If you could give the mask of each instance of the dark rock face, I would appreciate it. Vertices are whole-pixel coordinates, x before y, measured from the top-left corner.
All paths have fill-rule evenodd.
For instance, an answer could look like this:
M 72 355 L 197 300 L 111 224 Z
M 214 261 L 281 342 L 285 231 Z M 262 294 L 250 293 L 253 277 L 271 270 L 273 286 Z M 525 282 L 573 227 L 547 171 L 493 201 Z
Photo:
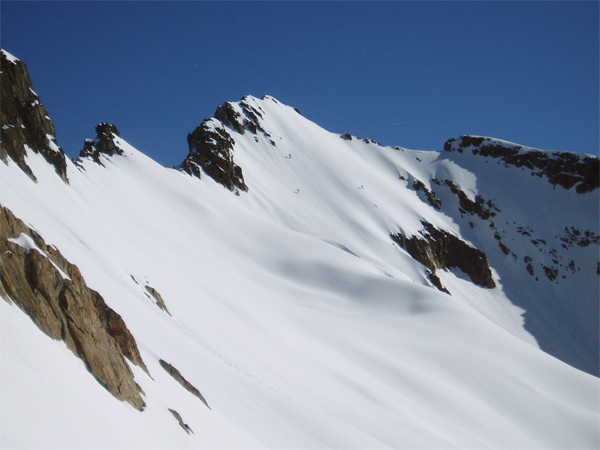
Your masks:
M 444 287 L 439 278 L 436 274 L 430 271 L 428 271 L 428 277 L 429 279 L 436 288 L 442 292 L 446 293 L 450 295 L 452 295 L 451 294 L 446 287 Z
M 210 409 L 208 404 L 200 392 L 190 383 L 183 377 L 179 370 L 164 360 L 160 359 L 159 362 L 161 366 L 168 373 L 180 384 L 187 390 L 191 393 L 197 397 Z
M 35 152 L 41 154 L 48 163 L 52 165 L 62 180 L 68 183 L 65 154 L 56 142 L 56 133 L 53 122 L 49 117 L 37 94 L 33 91 L 33 86 L 26 66 L 22 61 L 9 59 L 5 53 L 0 50 L 1 84 L 1 128 L 0 159 L 6 163 L 9 156 L 32 180 L 38 181 L 25 160 L 26 146 Z
M 451 192 L 459 198 L 459 209 L 462 214 L 467 214 L 475 215 L 484 220 L 488 220 L 496 215 L 496 212 L 501 212 L 490 199 L 486 201 L 483 197 L 477 195 L 474 201 L 468 198 L 467 194 L 463 191 L 452 181 L 447 179 L 443 180 L 433 178 L 432 182 L 438 185 L 450 188 Z
M 235 164 L 233 157 L 233 147 L 235 142 L 226 129 L 217 122 L 209 119 L 205 121 L 188 136 L 189 154 L 181 166 L 184 171 L 200 178 L 203 171 L 217 182 L 221 184 L 231 191 L 241 190 L 247 192 L 248 188 L 245 184 L 241 167 Z
M 218 107 L 213 118 L 204 120 L 201 125 L 188 135 L 189 154 L 179 168 L 193 176 L 201 177 L 202 171 L 216 181 L 237 194 L 241 191 L 248 192 L 248 187 L 244 180 L 242 169 L 234 162 L 233 153 L 236 133 L 242 135 L 248 132 L 254 135 L 254 140 L 258 143 L 261 136 L 265 138 L 275 148 L 276 144 L 271 135 L 262 125 L 265 113 L 255 98 L 246 95 L 238 103 L 230 102 L 225 103 Z M 270 99 L 266 95 L 263 100 Z M 278 103 L 275 99 L 271 98 L 274 102 Z
M 492 288 L 496 287 L 485 253 L 469 245 L 456 236 L 445 231 L 437 229 L 430 223 L 422 221 L 424 228 L 420 233 L 423 237 L 413 236 L 409 238 L 401 234 L 393 234 L 389 236 L 415 259 L 424 265 L 434 274 L 438 268 L 446 270 L 452 268 L 459 268 L 468 275 L 474 283 L 487 288 Z
M 586 247 L 593 244 L 600 245 L 600 236 L 592 230 L 580 230 L 574 227 L 566 228 L 563 233 L 556 237 L 563 242 L 563 247 L 566 248 L 572 247 L 577 244 L 580 247 Z
M 236 111 L 233 105 L 229 102 L 219 106 L 216 111 L 214 117 L 218 120 L 222 122 L 223 124 L 232 126 L 237 131 L 241 134 L 245 134 L 245 128 L 251 124 L 247 119 L 243 119 L 240 113 Z M 256 128 L 254 128 L 254 133 L 256 133 Z
M 257 134 L 260 130 L 267 138 L 272 136 L 263 129 L 260 121 L 263 117 L 264 111 L 257 106 L 252 105 L 251 97 L 247 96 L 242 98 L 238 104 L 241 111 L 241 113 L 237 111 L 233 103 L 228 102 L 218 107 L 215 113 L 214 117 L 225 125 L 233 127 L 239 134 L 244 134 L 247 129 L 253 134 Z
M 80 158 L 92 158 L 97 164 L 103 165 L 99 157 L 103 154 L 109 156 L 118 155 L 122 155 L 123 151 L 115 142 L 114 137 L 120 137 L 119 131 L 115 125 L 106 123 L 100 123 L 96 127 L 97 138 L 93 140 L 87 139 L 84 143 L 84 147 L 80 153 Z
M 416 191 L 422 191 L 425 195 L 430 205 L 439 210 L 442 205 L 442 201 L 438 198 L 434 192 L 427 188 L 425 184 L 419 180 L 415 180 L 413 187 Z
M 582 194 L 600 188 L 600 159 L 590 156 L 586 156 L 568 152 L 544 152 L 536 150 L 524 150 L 520 145 L 510 145 L 488 138 L 469 136 L 462 136 L 458 139 L 453 138 L 447 141 L 444 146 L 444 150 L 463 152 L 470 149 L 474 155 L 496 158 L 508 166 L 524 167 L 531 170 L 533 174 L 541 177 L 545 176 L 552 185 L 560 185 L 566 189 L 570 189 L 575 186 L 576 192 Z
M 84 362 L 88 370 L 102 386 L 118 399 L 127 402 L 140 411 L 145 407 L 141 389 L 134 380 L 134 376 L 125 358 L 148 372 L 139 352 L 136 342 L 120 315 L 108 307 L 99 293 L 88 288 L 77 267 L 66 260 L 57 249 L 46 244 L 42 237 L 14 216 L 9 209 L 2 207 L 0 214 L 0 264 L 1 286 L 0 293 L 7 302 L 14 303 L 22 309 L 44 333 L 52 338 L 64 341 L 69 349 Z M 24 241 L 34 244 L 23 246 Z

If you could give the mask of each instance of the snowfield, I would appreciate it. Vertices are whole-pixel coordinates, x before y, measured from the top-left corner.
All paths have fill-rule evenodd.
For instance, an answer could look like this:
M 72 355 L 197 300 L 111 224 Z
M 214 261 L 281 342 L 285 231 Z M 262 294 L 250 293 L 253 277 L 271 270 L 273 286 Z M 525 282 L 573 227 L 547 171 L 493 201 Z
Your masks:
M 517 228 L 526 224 L 531 234 L 547 241 L 568 226 L 597 230 L 598 190 L 582 196 L 523 172 L 466 153 L 424 152 L 386 147 L 328 132 L 271 97 L 251 98 L 246 100 L 262 112 L 261 125 L 270 134 L 233 131 L 235 161 L 242 169 L 249 192 L 236 195 L 206 176 L 201 179 L 161 166 L 116 136 L 123 155 L 101 156 L 102 166 L 89 159 L 67 162 L 68 185 L 41 156 L 29 150 L 26 160 L 39 182 L 35 184 L 12 160 L 0 165 L 0 202 L 78 266 L 88 286 L 100 293 L 110 307 L 121 315 L 134 336 L 151 377 L 132 364 L 136 381 L 145 393 L 146 408 L 142 413 L 111 397 L 63 343 L 48 339 L 19 308 L 1 300 L 1 448 L 290 448 L 409 448 L 599 448 L 599 379 L 556 358 L 587 368 L 597 365 L 598 289 L 597 246 L 562 249 L 561 258 L 576 260 L 581 270 L 556 284 L 536 270 L 537 281 L 515 262 L 528 254 L 541 265 L 546 257 Z M 422 219 L 486 251 L 497 287 L 489 290 L 474 284 L 461 270 L 436 272 L 452 296 L 433 288 L 424 267 L 390 239 L 391 232 L 413 236 L 423 229 Z M 516 257 L 503 254 L 488 223 L 476 217 L 463 217 L 435 209 L 412 186 L 416 179 L 430 186 L 433 179 L 450 179 L 474 200 L 478 194 L 493 200 L 503 216 L 496 229 Z M 205 397 L 211 409 L 189 394 L 159 366 L 160 358 L 174 365 Z M 146 293 L 146 285 L 159 291 L 171 315 L 161 310 Z M 167 409 L 176 409 L 194 433 L 187 435 Z M 440 199 L 448 206 L 458 201 L 440 188 Z

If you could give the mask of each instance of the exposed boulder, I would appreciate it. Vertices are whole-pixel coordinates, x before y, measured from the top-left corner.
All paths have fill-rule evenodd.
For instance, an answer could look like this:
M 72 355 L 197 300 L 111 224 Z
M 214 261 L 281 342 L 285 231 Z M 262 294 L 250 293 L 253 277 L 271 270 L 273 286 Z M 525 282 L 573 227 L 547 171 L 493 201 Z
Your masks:
M 78 268 L 66 260 L 57 249 L 46 244 L 43 238 L 14 216 L 10 210 L 2 206 L 0 213 L 0 271 L 2 288 L 0 294 L 7 302 L 14 303 L 27 314 L 40 329 L 51 338 L 64 341 L 69 349 L 84 362 L 86 367 L 99 383 L 118 399 L 127 402 L 140 411 L 145 407 L 141 389 L 134 380 L 134 376 L 125 358 L 148 372 L 139 352 L 136 342 L 120 315 L 108 307 L 101 295 L 87 286 Z
M 453 268 L 458 268 L 468 275 L 474 283 L 487 288 L 492 288 L 496 287 L 485 253 L 469 245 L 458 237 L 444 230 L 438 229 L 426 221 L 422 221 L 424 228 L 420 233 L 421 237 L 417 236 L 406 237 L 402 234 L 393 234 L 389 236 L 415 259 L 424 265 L 434 274 L 438 268 L 446 270 Z
M 100 155 L 112 156 L 116 154 L 121 156 L 124 152 L 115 141 L 115 137 L 120 137 L 119 131 L 115 125 L 107 123 L 102 123 L 97 125 L 95 129 L 97 134 L 96 139 L 86 139 L 84 143 L 84 147 L 81 151 L 79 157 L 82 158 L 90 158 L 98 164 L 103 165 L 100 159 Z
M 560 185 L 566 189 L 570 189 L 575 186 L 578 193 L 590 192 L 600 187 L 600 159 L 596 157 L 568 152 L 555 152 L 525 149 L 522 146 L 490 138 L 464 135 L 459 138 L 452 138 L 445 143 L 444 148 L 448 152 L 456 151 L 461 153 L 469 150 L 475 155 L 496 158 L 507 166 L 511 165 L 529 169 L 533 175 L 546 177 L 552 185 Z
M 248 189 L 244 181 L 242 170 L 233 160 L 233 147 L 235 142 L 229 133 L 220 122 L 213 119 L 207 119 L 188 136 L 189 153 L 180 168 L 189 174 L 201 178 L 202 171 L 231 191 L 241 190 L 247 193 Z
M 26 64 L 0 49 L 1 87 L 1 126 L 0 159 L 7 164 L 9 157 L 33 180 L 38 181 L 25 160 L 28 148 L 42 155 L 47 162 L 53 166 L 56 172 L 64 182 L 68 183 L 66 160 L 63 150 L 57 145 L 55 127 L 40 99 L 33 89 L 32 82 Z

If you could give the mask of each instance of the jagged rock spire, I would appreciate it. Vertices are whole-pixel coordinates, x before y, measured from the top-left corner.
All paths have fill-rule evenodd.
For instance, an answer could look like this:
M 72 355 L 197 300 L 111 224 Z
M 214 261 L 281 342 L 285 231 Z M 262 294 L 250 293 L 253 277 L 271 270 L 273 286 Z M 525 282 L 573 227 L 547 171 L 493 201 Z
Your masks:
M 115 143 L 115 137 L 120 137 L 120 134 L 117 128 L 114 124 L 102 123 L 96 126 L 96 131 L 97 135 L 96 139 L 85 139 L 84 146 L 80 153 L 80 158 L 92 158 L 97 163 L 101 165 L 100 156 L 102 154 L 110 156 L 115 154 L 122 155 L 124 151 Z
M 242 191 L 247 192 L 248 188 L 244 181 L 242 170 L 233 160 L 233 147 L 235 142 L 222 123 L 214 119 L 210 119 L 205 121 L 191 133 L 188 136 L 189 153 L 181 166 L 184 171 L 200 178 L 203 171 L 217 182 L 221 184 L 231 191 Z
M 1 84 L 1 128 L 0 159 L 6 163 L 10 157 L 32 180 L 38 181 L 25 160 L 27 148 L 42 155 L 47 162 L 52 165 L 62 180 L 68 183 L 64 151 L 57 145 L 55 127 L 40 99 L 33 89 L 32 82 L 25 63 L 16 58 L 0 48 Z

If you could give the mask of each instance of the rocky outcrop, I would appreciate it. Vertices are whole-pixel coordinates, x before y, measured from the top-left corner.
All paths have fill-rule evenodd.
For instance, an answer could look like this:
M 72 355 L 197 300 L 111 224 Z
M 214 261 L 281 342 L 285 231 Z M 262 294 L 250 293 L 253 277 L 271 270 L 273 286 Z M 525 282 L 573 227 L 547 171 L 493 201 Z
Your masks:
M 155 300 L 157 306 L 168 314 L 171 315 L 167 308 L 165 303 L 160 293 L 155 289 L 147 285 L 146 284 L 145 289 L 150 296 Z
M 83 361 L 88 370 L 102 386 L 118 399 L 127 402 L 140 411 L 145 407 L 141 389 L 134 380 L 134 376 L 125 358 L 148 372 L 139 352 L 136 342 L 120 315 L 108 307 L 101 295 L 87 286 L 78 268 L 66 260 L 56 248 L 46 244 L 42 237 L 14 216 L 10 210 L 2 206 L 0 213 L 0 263 L 1 286 L 0 294 L 8 303 L 14 303 L 27 314 L 38 327 L 51 338 L 64 341 L 69 349 Z
M 525 149 L 521 146 L 490 138 L 464 135 L 459 138 L 452 138 L 445 143 L 444 148 L 448 152 L 456 151 L 460 153 L 470 150 L 474 155 L 495 158 L 507 166 L 523 167 L 529 169 L 533 175 L 547 178 L 552 185 L 559 185 L 567 189 L 575 188 L 577 193 L 583 193 L 590 192 L 600 187 L 600 158 L 568 152 L 554 152 Z
M 28 70 L 24 63 L 8 54 L 4 50 L 0 50 L 1 85 L 1 128 L 0 159 L 7 164 L 9 158 L 13 160 L 32 180 L 37 181 L 25 158 L 28 149 L 43 156 L 46 161 L 53 166 L 56 172 L 64 182 L 68 183 L 66 160 L 63 150 L 57 145 L 55 127 L 46 110 L 34 90 Z
M 103 165 L 100 158 L 101 155 L 112 156 L 116 154 L 121 155 L 125 152 L 115 143 L 115 137 L 120 137 L 119 131 L 115 125 L 106 123 L 102 123 L 97 125 L 95 129 L 97 134 L 96 139 L 86 139 L 84 143 L 84 147 L 81 151 L 79 157 L 82 158 L 90 158 L 98 164 Z
M 160 359 L 159 362 L 162 368 L 168 373 L 182 386 L 189 392 L 196 396 L 198 398 L 210 409 L 210 407 L 202 395 L 197 388 L 196 388 L 183 377 L 179 370 L 164 360 Z
M 207 119 L 188 136 L 189 154 L 181 165 L 181 169 L 191 175 L 201 178 L 202 172 L 206 173 L 211 178 L 233 192 L 239 193 L 239 189 L 247 193 L 248 189 L 244 181 L 242 170 L 233 160 L 233 147 L 235 142 L 230 134 L 220 122 L 214 119 Z
M 600 237 L 597 233 L 592 230 L 580 230 L 573 226 L 571 227 L 566 227 L 563 233 L 560 234 L 556 237 L 563 242 L 563 247 L 566 248 L 572 247 L 577 244 L 580 247 L 586 247 L 593 244 L 597 245 L 600 244 Z
M 433 285 L 435 287 L 442 292 L 446 293 L 450 295 L 452 294 L 448 291 L 448 290 L 442 283 L 439 277 L 434 273 L 430 271 L 428 271 L 428 277 L 431 282 Z
M 423 182 L 419 180 L 415 180 L 413 184 L 413 190 L 420 191 L 424 193 L 426 198 L 430 205 L 436 209 L 440 210 L 442 205 L 442 201 L 436 196 L 435 192 L 431 191 Z
M 436 269 L 445 269 L 458 268 L 468 275 L 473 282 L 483 287 L 490 288 L 496 287 L 485 253 L 471 246 L 456 236 L 444 230 L 438 229 L 426 221 L 422 221 L 424 228 L 420 233 L 421 237 L 417 236 L 406 237 L 402 234 L 390 234 L 391 238 L 414 258 L 425 266 L 435 275 Z
M 236 103 L 228 102 L 218 107 L 215 113 L 214 117 L 223 124 L 231 127 L 241 134 L 245 134 L 246 130 L 250 131 L 252 134 L 257 135 L 260 131 L 264 137 L 269 139 L 271 145 L 276 146 L 271 134 L 266 131 L 262 126 L 261 121 L 264 117 L 264 112 L 252 96 L 246 96 Z M 263 100 L 267 98 L 266 95 Z
M 247 129 L 255 135 L 259 130 L 264 134 L 270 136 L 261 125 L 260 121 L 263 117 L 263 111 L 257 106 L 252 105 L 251 97 L 247 96 L 241 99 L 239 103 L 236 104 L 229 102 L 219 106 L 216 111 L 214 117 L 226 125 L 232 126 L 236 131 L 243 135 Z
M 191 431 L 192 435 L 193 434 L 193 430 L 185 423 L 184 422 L 180 414 L 175 410 L 168 408 L 170 409 L 168 409 L 178 422 L 182 429 L 189 435 Z
M 431 181 L 439 186 L 448 187 L 452 193 L 458 197 L 459 201 L 459 211 L 463 214 L 469 214 L 477 216 L 484 220 L 488 220 L 496 215 L 496 213 L 500 211 L 491 200 L 486 200 L 482 197 L 478 195 L 475 196 L 475 200 L 471 200 L 466 193 L 459 188 L 453 181 L 447 179 L 443 180 L 435 179 L 435 178 Z

